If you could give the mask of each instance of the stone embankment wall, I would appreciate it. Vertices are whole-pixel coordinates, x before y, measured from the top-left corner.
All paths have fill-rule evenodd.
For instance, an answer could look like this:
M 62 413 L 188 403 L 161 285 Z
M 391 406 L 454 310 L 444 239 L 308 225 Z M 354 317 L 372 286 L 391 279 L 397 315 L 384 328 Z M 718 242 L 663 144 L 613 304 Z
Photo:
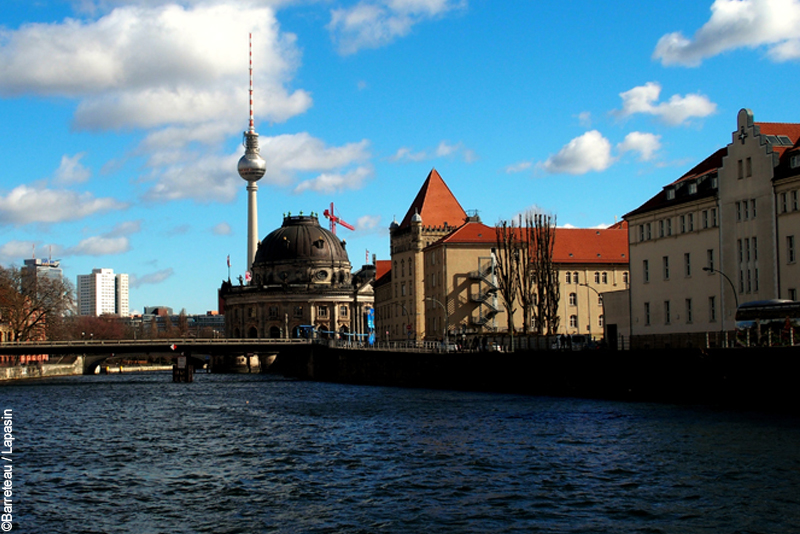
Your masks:
M 373 385 L 503 392 L 547 396 L 557 396 L 679 403 L 699 403 L 800 413 L 800 394 L 796 387 L 797 376 L 793 362 L 800 358 L 800 347 L 764 349 L 700 349 L 617 351 L 547 351 L 432 353 L 337 349 L 318 345 L 280 352 L 271 371 L 302 379 Z
M 72 363 L 58 363 L 54 364 L 37 362 L 34 364 L 9 367 L 0 367 L 0 381 L 10 380 L 64 376 L 79 375 L 83 374 L 83 356 L 77 356 Z

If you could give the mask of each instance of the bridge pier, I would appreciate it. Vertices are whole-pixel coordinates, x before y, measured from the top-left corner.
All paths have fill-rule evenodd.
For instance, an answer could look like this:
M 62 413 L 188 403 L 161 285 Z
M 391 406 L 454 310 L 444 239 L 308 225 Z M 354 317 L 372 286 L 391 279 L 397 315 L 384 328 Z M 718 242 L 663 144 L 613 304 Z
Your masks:
M 173 383 L 189 383 L 193 382 L 194 370 L 194 366 L 191 362 L 191 353 L 183 353 L 176 358 L 176 362 L 173 366 Z

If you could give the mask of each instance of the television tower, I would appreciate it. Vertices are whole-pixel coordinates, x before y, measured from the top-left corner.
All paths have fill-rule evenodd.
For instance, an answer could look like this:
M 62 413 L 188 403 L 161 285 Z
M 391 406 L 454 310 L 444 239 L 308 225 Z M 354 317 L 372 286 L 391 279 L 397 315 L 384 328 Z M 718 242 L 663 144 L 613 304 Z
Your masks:
M 265 175 L 266 163 L 259 153 L 258 134 L 254 131 L 253 95 L 252 34 L 249 33 L 249 77 L 250 81 L 249 92 L 249 129 L 243 133 L 244 139 L 245 154 L 241 157 L 238 163 L 238 174 L 247 181 L 248 203 L 248 212 L 247 233 L 248 237 L 247 268 L 249 272 L 255 259 L 258 236 L 257 207 L 257 181 Z

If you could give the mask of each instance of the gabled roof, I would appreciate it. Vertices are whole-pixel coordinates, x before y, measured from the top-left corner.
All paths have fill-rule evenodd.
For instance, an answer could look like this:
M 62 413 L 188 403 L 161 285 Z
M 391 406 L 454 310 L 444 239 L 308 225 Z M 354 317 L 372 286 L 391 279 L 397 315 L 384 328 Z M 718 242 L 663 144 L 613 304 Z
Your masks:
M 436 170 L 432 169 L 411 205 L 401 223 L 400 228 L 409 228 L 413 216 L 418 213 L 422 219 L 423 227 L 439 227 L 447 225 L 454 227 L 461 225 L 467 218 L 466 213 Z
M 373 287 L 377 287 L 382 286 L 391 282 L 392 275 L 391 266 L 391 260 L 378 260 L 376 263 L 376 274 L 375 279 L 373 283 Z
M 727 155 L 727 147 L 723 147 L 701 162 L 669 185 L 674 186 L 684 182 L 695 180 L 706 175 L 713 175 L 717 174 L 722 165 L 723 158 Z M 637 208 L 623 216 L 625 218 L 635 215 L 697 199 L 714 193 L 711 189 L 706 190 L 705 195 L 701 193 L 690 197 L 677 195 L 672 199 L 667 198 L 667 188 L 663 188 L 659 193 L 654 196 Z
M 605 264 L 629 264 L 628 247 L 628 233 L 625 225 L 618 224 L 609 229 L 590 229 L 556 228 L 555 233 L 553 256 L 553 261 L 560 264 L 578 264 L 582 263 Z M 431 247 L 443 244 L 473 244 L 487 246 L 496 245 L 497 239 L 495 227 L 491 227 L 479 222 L 469 222 L 452 232 L 435 243 Z

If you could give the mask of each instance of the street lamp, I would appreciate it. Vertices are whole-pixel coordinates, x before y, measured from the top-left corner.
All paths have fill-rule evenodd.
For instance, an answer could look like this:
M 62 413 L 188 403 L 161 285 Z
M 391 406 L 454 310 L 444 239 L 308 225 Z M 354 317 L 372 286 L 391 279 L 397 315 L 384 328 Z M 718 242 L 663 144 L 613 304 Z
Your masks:
M 711 267 L 703 267 L 702 270 L 708 272 L 714 272 L 718 273 L 727 280 L 731 287 L 734 297 L 737 311 L 739 306 L 738 300 L 738 296 L 734 285 L 731 279 L 723 272 L 719 270 L 715 269 Z M 720 306 L 722 307 L 722 319 L 721 324 L 723 334 L 724 332 L 724 307 Z
M 605 337 L 605 319 L 604 300 L 601 294 L 597 290 L 597 289 L 593 287 L 586 283 L 581 283 L 580 286 L 583 286 L 594 291 L 597 295 L 602 308 L 603 322 L 603 337 Z M 588 305 L 589 311 L 589 316 L 590 322 L 589 333 L 591 338 L 591 307 L 592 306 Z
M 444 334 L 443 337 L 445 346 L 445 350 L 447 350 L 448 344 L 448 340 L 449 320 L 448 316 L 447 309 L 440 301 L 435 298 L 431 297 L 426 297 L 425 300 L 429 300 L 434 302 L 440 306 L 441 306 L 444 312 L 445 324 Z

